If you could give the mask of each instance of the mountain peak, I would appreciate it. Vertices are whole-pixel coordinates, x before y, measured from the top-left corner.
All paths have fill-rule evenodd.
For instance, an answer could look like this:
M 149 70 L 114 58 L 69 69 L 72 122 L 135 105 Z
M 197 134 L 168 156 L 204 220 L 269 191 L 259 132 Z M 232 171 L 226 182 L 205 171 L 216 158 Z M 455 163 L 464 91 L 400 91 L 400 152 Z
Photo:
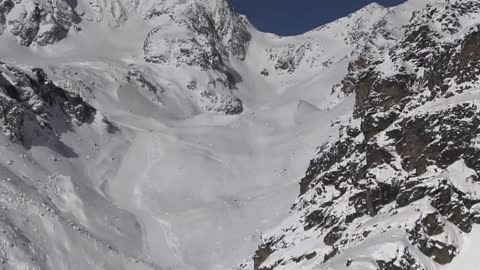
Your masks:
M 376 2 L 373 2 L 369 4 L 360 10 L 374 10 L 382 9 L 386 8 L 382 5 Z

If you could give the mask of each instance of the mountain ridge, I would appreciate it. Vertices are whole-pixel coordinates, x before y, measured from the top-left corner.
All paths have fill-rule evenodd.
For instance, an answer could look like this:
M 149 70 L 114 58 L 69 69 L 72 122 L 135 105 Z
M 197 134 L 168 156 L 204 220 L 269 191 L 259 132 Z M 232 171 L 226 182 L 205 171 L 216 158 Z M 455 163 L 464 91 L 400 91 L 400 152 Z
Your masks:
M 356 97 L 355 111 L 351 123 L 341 127 L 339 140 L 333 144 L 327 143 L 318 149 L 318 157 L 312 160 L 306 174 L 301 183 L 300 196 L 292 209 L 291 217 L 275 231 L 265 236 L 262 244 L 251 261 L 240 267 L 244 269 L 362 269 L 443 269 L 440 265 L 448 265 L 461 252 L 461 237 L 470 232 L 478 214 L 475 209 L 477 202 L 469 193 L 476 193 L 475 174 L 475 169 L 476 149 L 468 145 L 471 139 L 462 136 L 474 136 L 476 113 L 475 98 L 477 77 L 474 70 L 476 54 L 472 48 L 478 28 L 474 18 L 478 15 L 475 2 L 469 1 L 445 2 L 439 1 L 416 12 L 405 28 L 405 36 L 392 43 L 392 47 L 382 50 L 368 47 L 350 67 L 350 72 L 340 89 L 348 94 L 354 93 Z M 470 90 L 470 100 L 448 102 L 457 95 L 463 95 Z M 442 105 L 434 111 L 418 109 L 432 102 Z M 447 175 L 458 166 L 469 172 L 465 175 Z M 447 135 L 450 131 L 456 133 L 459 137 Z M 363 253 L 362 248 L 370 250 L 371 254 Z
M 79 1 L 4 1 L 0 1 L 0 42 L 9 45 L 0 47 L 0 146 L 4 154 L 0 159 L 0 208 L 3 212 L 0 261 L 8 270 L 24 265 L 29 269 L 173 269 L 177 270 L 254 269 L 313 269 L 456 270 L 471 259 L 463 243 L 475 243 L 478 227 L 478 128 L 477 85 L 478 5 L 475 1 L 411 0 L 392 9 L 373 4 L 353 14 L 299 36 L 281 37 L 259 31 L 224 1 L 143 1 L 105 0 Z

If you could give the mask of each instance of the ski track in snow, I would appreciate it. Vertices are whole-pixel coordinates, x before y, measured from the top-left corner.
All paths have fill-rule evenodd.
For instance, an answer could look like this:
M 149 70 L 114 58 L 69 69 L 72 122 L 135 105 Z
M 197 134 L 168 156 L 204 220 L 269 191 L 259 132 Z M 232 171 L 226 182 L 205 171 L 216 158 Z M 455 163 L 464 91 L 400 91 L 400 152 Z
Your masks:
M 167 218 L 162 218 L 160 213 L 153 212 L 148 208 L 153 206 L 146 203 L 142 200 L 145 196 L 141 191 L 147 186 L 151 186 L 153 180 L 149 180 L 147 173 L 153 169 L 164 167 L 161 162 L 165 155 L 169 155 L 163 152 L 164 145 L 173 145 L 177 148 L 186 148 L 186 155 L 193 155 L 201 157 L 209 164 L 213 164 L 218 167 L 227 172 L 234 172 L 232 164 L 223 157 L 215 153 L 206 146 L 185 141 L 177 137 L 160 133 L 156 131 L 151 132 L 140 128 L 136 128 L 129 125 L 129 128 L 134 128 L 137 134 L 124 160 L 124 165 L 121 166 L 119 175 L 123 174 L 121 169 L 130 170 L 134 168 L 143 173 L 132 175 L 138 175 L 136 181 L 121 180 L 116 179 L 109 183 L 110 189 L 117 189 L 110 192 L 109 196 L 119 203 L 119 206 L 135 214 L 142 220 L 142 216 L 147 217 L 154 216 L 153 220 L 158 226 L 160 232 L 166 244 L 180 265 L 184 263 L 182 256 L 182 249 L 181 242 L 173 231 L 176 230 Z M 289 195 L 292 200 L 296 192 L 295 183 L 292 190 L 292 184 L 280 184 L 280 187 L 292 195 Z M 289 208 L 287 206 L 292 201 L 280 203 L 277 207 L 274 207 L 275 211 L 282 211 Z M 152 244 L 147 240 L 148 249 L 150 250 L 150 257 L 155 258 L 155 254 L 165 251 L 156 250 L 152 255 Z M 147 230 L 146 237 L 150 237 L 158 234 L 156 228 L 154 232 L 148 232 L 149 228 L 144 228 Z M 235 197 L 242 198 L 252 196 L 248 194 L 235 194 Z M 222 207 L 214 202 L 212 203 L 206 202 L 215 208 Z M 129 155 L 136 159 L 136 164 L 130 163 Z M 254 236 L 250 245 L 255 244 L 257 239 Z M 170 177 L 167 175 L 160 175 L 157 181 L 161 181 L 161 177 Z M 188 163 L 184 165 L 187 171 L 189 167 Z M 182 200 L 184 196 L 180 195 L 178 200 Z M 192 181 L 191 185 L 200 185 Z M 207 239 L 205 245 L 211 245 Z M 164 263 L 164 260 L 157 261 L 157 263 Z M 262 193 L 253 196 L 259 196 L 263 197 Z M 238 175 L 235 179 L 242 180 Z M 177 162 L 183 162 L 180 157 Z M 242 189 L 249 190 L 248 186 Z M 178 265 L 173 265 L 170 267 L 178 267 Z M 277 188 L 272 188 L 272 191 L 277 190 Z M 117 191 L 118 187 L 123 191 Z M 144 211 L 146 214 L 139 214 Z M 249 254 L 245 252 L 245 257 Z M 141 223 L 145 224 L 144 219 Z M 263 229 L 267 228 L 264 224 Z M 152 240 L 158 243 L 158 240 Z M 210 189 L 214 189 L 213 185 Z M 260 231 L 259 227 L 256 231 Z M 252 198 L 249 200 L 256 200 Z

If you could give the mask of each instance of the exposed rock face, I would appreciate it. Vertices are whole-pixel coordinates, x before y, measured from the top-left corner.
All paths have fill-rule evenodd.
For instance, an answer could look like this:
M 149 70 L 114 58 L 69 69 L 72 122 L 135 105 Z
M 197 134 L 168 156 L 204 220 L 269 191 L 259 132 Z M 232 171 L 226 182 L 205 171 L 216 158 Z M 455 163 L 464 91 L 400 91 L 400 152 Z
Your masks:
M 199 90 L 199 98 L 204 110 L 229 114 L 237 114 L 243 112 L 242 101 L 231 92 L 238 80 L 228 65 L 230 58 L 244 60 L 251 37 L 248 22 L 233 11 L 226 1 L 208 1 L 200 0 L 186 3 L 181 12 L 171 16 L 170 25 L 161 25 L 153 29 L 148 35 L 144 43 L 145 61 L 168 66 L 200 68 L 205 75 L 211 78 L 207 85 L 191 87 L 191 90 Z M 172 34 L 172 27 L 179 30 Z
M 41 0 L 37 1 L 23 0 L 2 0 L 0 4 L 0 35 L 11 35 L 22 46 L 48 46 L 66 38 L 69 32 L 79 30 L 87 24 L 97 23 L 100 28 L 113 29 L 126 25 L 128 20 L 145 20 L 152 29 L 145 38 L 143 51 L 145 62 L 181 69 L 186 68 L 199 69 L 210 81 L 199 83 L 194 98 L 194 103 L 199 103 L 196 110 L 233 114 L 243 113 L 243 103 L 234 93 L 235 85 L 242 79 L 229 66 L 230 59 L 244 60 L 251 38 L 249 22 L 231 9 L 227 1 L 221 0 L 158 1 L 148 0 L 135 1 L 117 0 L 93 0 L 88 2 L 65 0 Z M 162 87 L 156 86 L 141 78 L 130 80 L 128 82 L 138 83 L 148 92 L 147 96 L 160 99 Z
M 200 92 L 202 104 L 206 104 L 205 105 L 204 109 L 211 112 L 221 112 L 232 115 L 242 113 L 243 111 L 243 105 L 241 100 L 232 95 L 222 95 L 208 90 Z
M 421 263 L 426 257 L 440 264 L 449 264 L 462 249 L 453 239 L 456 231 L 471 232 L 473 223 L 478 223 L 476 206 L 480 202 L 478 181 L 480 152 L 477 143 L 480 133 L 480 109 L 470 97 L 478 92 L 479 28 L 476 23 L 465 19 L 480 14 L 480 5 L 475 1 L 438 2 L 413 13 L 402 38 L 390 43 L 392 47 L 377 49 L 374 41 L 364 48 L 358 59 L 350 64 L 349 72 L 339 89 L 356 95 L 355 114 L 350 123 L 341 127 L 339 141 L 321 146 L 300 184 L 300 197 L 292 208 L 292 217 L 278 232 L 264 237 L 260 250 L 268 250 L 268 258 L 262 258 L 262 263 L 255 262 L 252 269 L 274 269 L 280 265 L 285 269 L 294 269 L 301 255 L 316 252 L 315 266 L 328 265 L 331 261 L 346 260 L 348 265 L 355 264 L 356 258 L 345 259 L 343 254 L 351 254 L 367 244 L 378 249 L 391 249 L 391 244 L 381 240 L 389 237 L 398 239 L 395 249 L 399 252 L 380 259 L 380 254 L 370 254 L 374 261 L 376 269 L 429 269 Z M 313 243 L 322 238 L 324 245 Z M 310 265 L 304 258 L 302 265 Z M 441 27 L 433 27 L 437 23 Z
M 249 30 L 249 23 L 232 9 L 226 1 L 220 0 L 211 1 L 201 0 L 194 0 L 176 3 L 167 3 L 163 1 L 153 1 L 94 0 L 87 2 L 94 14 L 81 14 L 90 19 L 93 15 L 98 22 L 107 21 L 108 26 L 117 27 L 123 25 L 131 16 L 147 20 L 154 19 L 159 16 L 171 16 L 171 23 L 175 24 L 184 31 L 185 37 L 170 37 L 161 30 L 165 27 L 160 25 L 152 30 L 145 41 L 145 59 L 150 62 L 163 63 L 169 59 L 177 65 L 199 66 L 205 68 L 221 69 L 230 56 L 244 60 L 251 36 Z M 25 46 L 36 45 L 43 46 L 52 44 L 65 38 L 70 30 L 81 30 L 82 17 L 76 11 L 71 1 L 63 0 L 48 1 L 44 0 L 33 1 L 19 0 L 2 0 L 0 4 L 0 34 L 6 31 L 15 36 L 20 44 Z
M 34 1 L 19 1 L 5 0 L 0 2 L 0 29 L 0 34 L 6 31 L 15 36 L 20 44 L 25 46 L 36 45 L 43 46 L 54 43 L 65 38 L 70 29 L 78 29 L 77 24 L 81 21 L 80 17 L 68 3 L 67 1 L 63 0 L 46 1 L 42 0 Z
M 0 63 L 0 95 L 2 126 L 2 130 L 13 140 L 24 144 L 24 133 L 26 128 L 37 128 L 43 130 L 48 133 L 61 133 L 62 131 L 54 128 L 58 126 L 57 122 L 60 121 L 66 122 L 68 126 L 72 123 L 79 125 L 91 122 L 96 114 L 96 110 L 84 101 L 78 94 L 65 91 L 52 83 L 42 69 L 34 68 L 29 71 L 17 68 L 11 65 L 4 63 Z M 25 126 L 24 122 L 28 119 L 30 126 Z
M 424 268 L 415 260 L 414 255 L 412 255 L 408 249 L 403 249 L 405 250 L 398 250 L 397 255 L 396 257 L 391 259 L 391 260 L 386 261 L 382 260 L 377 260 L 376 263 L 378 265 L 378 269 L 383 270 L 423 270 Z
M 0 99 L 1 116 L 1 120 L 3 128 L 3 132 L 11 139 L 15 141 L 23 142 L 24 136 L 23 138 L 24 128 L 24 109 L 16 104 L 12 101 L 6 98 L 2 97 Z
M 291 74 L 295 73 L 306 72 L 310 69 L 329 66 L 345 60 L 350 57 L 352 53 L 359 53 L 371 41 L 371 37 L 385 33 L 385 23 L 382 19 L 389 11 L 378 4 L 372 4 L 344 18 L 340 19 L 317 29 L 309 35 L 302 37 L 282 37 L 284 45 L 277 48 L 268 48 L 266 51 L 271 69 L 280 74 Z M 325 44 L 325 38 L 334 42 L 339 42 L 342 46 L 333 48 Z
M 181 14 L 175 14 L 171 22 L 184 32 L 183 37 L 176 33 L 173 35 L 168 35 L 168 29 L 163 26 L 158 26 L 150 32 L 145 42 L 144 48 L 145 58 L 148 61 L 158 63 L 172 63 L 177 66 L 185 65 L 192 66 L 198 66 L 204 69 L 209 69 L 224 70 L 224 63 L 228 61 L 230 56 L 243 60 L 245 57 L 249 42 L 251 38 L 248 28 L 248 23 L 236 13 L 232 10 L 226 1 L 191 1 L 185 8 Z
M 162 96 L 165 92 L 166 90 L 162 87 L 158 85 L 146 78 L 145 77 L 140 71 L 133 69 L 132 69 L 128 71 L 127 77 L 127 81 L 132 83 L 143 89 L 145 89 L 148 94 L 148 95 L 152 101 L 160 103 L 163 103 Z

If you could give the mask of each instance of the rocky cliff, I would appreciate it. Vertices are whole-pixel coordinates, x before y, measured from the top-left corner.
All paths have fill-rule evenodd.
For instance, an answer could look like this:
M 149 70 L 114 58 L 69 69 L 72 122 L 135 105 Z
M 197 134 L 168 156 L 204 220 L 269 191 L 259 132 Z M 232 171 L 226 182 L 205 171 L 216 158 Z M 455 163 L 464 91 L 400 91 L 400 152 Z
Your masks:
M 339 140 L 318 147 L 318 156 L 312 160 L 304 178 L 300 181 L 300 196 L 291 209 L 291 216 L 280 227 L 265 235 L 253 259 L 241 267 L 247 269 L 435 269 L 437 265 L 447 265 L 462 252 L 461 235 L 468 237 L 473 225 L 479 222 L 480 185 L 478 181 L 480 152 L 477 143 L 479 136 L 478 82 L 479 36 L 478 19 L 480 15 L 477 1 L 436 1 L 413 12 L 401 36 L 395 36 L 388 26 L 393 17 L 398 15 L 399 8 L 392 9 L 382 19 L 357 59 L 351 62 L 349 72 L 337 90 L 355 96 L 355 111 L 349 122 L 339 127 Z

